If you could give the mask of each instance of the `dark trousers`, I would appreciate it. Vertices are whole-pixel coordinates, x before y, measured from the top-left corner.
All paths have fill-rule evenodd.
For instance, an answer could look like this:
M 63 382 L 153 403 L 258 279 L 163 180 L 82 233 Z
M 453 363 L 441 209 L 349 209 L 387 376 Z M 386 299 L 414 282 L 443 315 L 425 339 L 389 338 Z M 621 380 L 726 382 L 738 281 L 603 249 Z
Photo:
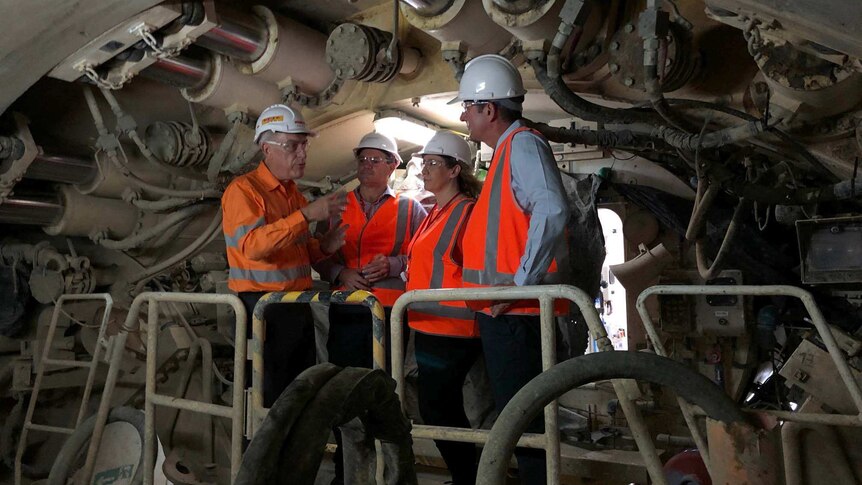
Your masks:
M 263 315 L 266 328 L 264 347 L 264 378 L 263 382 L 264 406 L 269 408 L 293 380 L 306 369 L 316 364 L 316 356 L 313 320 L 309 306 L 305 304 L 278 303 L 267 305 Z M 242 292 L 238 294 L 246 309 L 249 319 L 247 330 L 247 338 L 252 339 L 252 317 L 255 304 L 266 292 Z M 246 384 L 251 387 L 251 363 L 246 364 Z
M 418 394 L 420 413 L 425 424 L 450 427 L 471 428 L 464 409 L 462 388 L 466 377 L 481 351 L 480 339 L 439 336 L 415 332 L 415 349 L 418 368 Z M 435 440 L 436 445 L 448 467 L 453 479 L 453 485 L 472 485 L 476 482 L 477 464 L 477 454 L 475 444 L 469 443 Z
M 347 305 L 331 304 L 329 311 L 329 332 L 327 344 L 327 349 L 330 363 L 343 367 L 354 367 L 373 368 L 373 332 L 371 312 L 367 307 L 360 305 Z M 343 444 L 340 431 L 337 427 L 332 429 L 336 439 L 337 449 L 333 456 L 336 480 L 332 483 L 337 483 L 343 476 Z M 405 316 L 402 327 L 403 343 L 402 353 L 405 352 L 409 336 L 409 328 Z M 388 343 L 391 308 L 386 307 L 385 311 L 386 333 Z M 391 369 L 391 349 L 387 347 L 386 358 L 387 369 Z
M 519 390 L 542 371 L 541 360 L 540 320 L 538 316 L 504 315 L 495 318 L 482 313 L 477 313 L 477 317 L 485 359 L 497 411 L 501 412 L 506 405 Z M 516 448 L 515 454 L 518 464 L 521 483 L 525 485 L 541 485 L 546 483 L 545 454 L 544 450 Z M 544 421 L 541 415 L 530 423 L 526 432 L 544 433 Z

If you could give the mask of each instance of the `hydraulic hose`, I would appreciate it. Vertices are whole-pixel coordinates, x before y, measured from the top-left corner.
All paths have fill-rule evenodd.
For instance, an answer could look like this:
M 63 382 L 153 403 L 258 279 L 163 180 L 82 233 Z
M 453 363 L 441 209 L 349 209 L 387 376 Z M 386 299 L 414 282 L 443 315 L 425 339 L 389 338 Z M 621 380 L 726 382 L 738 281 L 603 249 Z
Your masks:
M 684 400 L 702 408 L 709 417 L 727 424 L 736 423 L 746 423 L 746 417 L 729 396 L 705 376 L 672 359 L 645 352 L 599 352 L 574 358 L 556 365 L 533 379 L 516 394 L 501 413 L 491 431 L 482 453 L 479 466 L 477 485 L 494 485 L 506 483 L 506 470 L 518 439 L 526 429 L 528 424 L 553 400 L 570 390 L 599 380 L 620 379 L 634 379 L 668 387 Z
M 743 208 L 749 206 L 744 199 L 740 199 L 732 217 L 719 249 L 711 265 L 707 265 L 702 239 L 698 239 L 695 244 L 696 260 L 698 271 L 702 279 L 707 280 L 714 279 L 720 273 L 727 255 L 739 229 L 741 216 L 743 212 Z
M 193 256 L 212 240 L 215 235 L 221 232 L 222 215 L 222 211 L 218 210 L 207 228 L 190 244 L 186 248 L 172 256 L 157 264 L 148 268 L 134 278 L 130 283 L 137 283 L 134 293 L 139 293 L 150 278 Z
M 361 416 L 369 439 L 361 440 L 366 449 L 361 450 L 365 456 L 374 457 L 373 438 L 382 440 L 388 468 L 387 483 L 413 485 L 417 483 L 413 465 L 412 440 L 410 434 L 411 425 L 401 410 L 398 398 L 394 391 L 394 382 L 384 371 L 358 368 L 342 368 L 326 363 L 309 368 L 297 377 L 273 404 L 260 428 L 255 434 L 244 455 L 235 485 L 261 485 L 273 483 L 287 483 L 299 485 L 314 485 L 323 454 L 325 444 L 333 426 L 338 426 Z M 374 463 L 355 463 L 359 473 L 354 480 L 346 466 L 345 477 L 350 483 L 369 484 L 374 482 Z
M 811 169 L 826 177 L 831 180 L 835 179 L 834 175 L 826 169 L 822 162 L 813 155 L 800 143 L 788 134 L 773 126 L 767 126 L 766 131 L 771 134 L 774 135 L 792 147 L 793 151 L 797 154 L 809 164 Z M 666 100 L 670 105 L 686 108 L 703 109 L 707 109 L 716 111 L 736 117 L 745 121 L 757 121 L 758 118 L 749 114 L 724 105 L 698 100 L 672 98 Z
M 126 250 L 138 247 L 147 241 L 161 235 L 167 230 L 179 223 L 198 215 L 213 206 L 206 204 L 198 204 L 173 213 L 151 227 L 120 240 L 102 239 L 96 241 L 105 248 L 116 250 Z
M 603 147 L 626 147 L 637 146 L 642 144 L 630 130 L 603 130 L 581 129 L 571 129 L 560 127 L 553 127 L 544 123 L 529 121 L 528 125 L 539 132 L 550 141 L 557 143 L 578 144 L 593 145 Z
M 153 201 L 137 199 L 129 201 L 131 204 L 139 208 L 147 211 L 160 212 L 167 211 L 190 205 L 196 203 L 193 199 L 181 198 L 166 198 L 161 200 Z
M 583 120 L 612 124 L 646 123 L 653 124 L 658 120 L 653 114 L 645 111 L 616 109 L 603 106 L 590 102 L 574 93 L 565 83 L 560 75 L 550 76 L 541 60 L 535 59 L 530 59 L 530 63 L 538 80 L 546 93 L 555 103 L 568 113 Z

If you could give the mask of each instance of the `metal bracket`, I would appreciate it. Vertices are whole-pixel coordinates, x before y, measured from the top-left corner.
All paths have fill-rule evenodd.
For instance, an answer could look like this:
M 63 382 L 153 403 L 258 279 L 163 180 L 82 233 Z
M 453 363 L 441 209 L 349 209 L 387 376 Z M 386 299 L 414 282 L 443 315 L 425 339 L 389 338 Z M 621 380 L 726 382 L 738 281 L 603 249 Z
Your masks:
M 15 112 L 13 116 L 15 121 L 16 129 L 14 136 L 23 142 L 24 146 L 24 153 L 20 158 L 12 162 L 10 166 L 4 173 L 0 174 L 0 205 L 11 195 L 14 187 L 23 177 L 31 164 L 35 159 L 38 154 L 38 148 L 33 139 L 28 126 L 28 119 L 24 116 Z

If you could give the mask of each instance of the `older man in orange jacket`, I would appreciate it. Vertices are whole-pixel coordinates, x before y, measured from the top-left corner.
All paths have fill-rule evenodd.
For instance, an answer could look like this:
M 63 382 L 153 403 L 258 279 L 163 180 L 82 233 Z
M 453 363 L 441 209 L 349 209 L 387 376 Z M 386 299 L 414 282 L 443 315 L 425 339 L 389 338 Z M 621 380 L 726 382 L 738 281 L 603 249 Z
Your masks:
M 255 170 L 236 179 L 227 187 L 222 199 L 224 232 L 230 269 L 228 286 L 242 299 L 250 319 L 256 302 L 267 292 L 305 290 L 311 288 L 311 264 L 326 258 L 343 246 L 346 227 L 335 227 L 318 240 L 310 236 L 309 223 L 339 217 L 346 204 L 344 193 L 334 193 L 308 203 L 294 182 L 304 175 L 309 138 L 316 134 L 307 128 L 300 114 L 286 105 L 275 105 L 264 110 L 257 121 L 255 141 L 259 144 L 265 158 Z M 315 364 L 314 326 L 309 308 L 304 305 L 273 304 L 266 307 L 263 317 L 267 323 L 264 350 L 264 406 L 269 407 L 293 379 L 306 368 Z

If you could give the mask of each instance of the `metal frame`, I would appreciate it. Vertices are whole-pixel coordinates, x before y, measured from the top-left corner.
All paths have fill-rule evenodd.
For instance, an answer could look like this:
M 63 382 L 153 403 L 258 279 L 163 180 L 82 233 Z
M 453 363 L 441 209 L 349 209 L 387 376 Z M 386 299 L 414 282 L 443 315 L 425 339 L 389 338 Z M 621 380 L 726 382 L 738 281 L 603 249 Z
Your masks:
M 153 330 L 148 333 L 147 379 L 146 384 L 144 457 L 144 484 L 152 485 L 155 462 L 155 441 L 154 414 L 156 405 L 225 417 L 232 420 L 231 453 L 231 483 L 235 480 L 241 462 L 244 406 L 244 365 L 246 358 L 246 311 L 239 297 L 231 294 L 203 294 L 160 292 L 144 292 L 136 296 L 130 306 L 126 319 L 118 333 L 112 341 L 110 363 L 86 458 L 82 476 L 87 477 L 86 481 L 91 481 L 96 457 L 101 441 L 125 350 L 125 345 L 129 332 L 137 332 L 137 323 L 142 304 L 147 301 L 149 311 L 148 328 Z M 233 406 L 229 407 L 159 395 L 155 395 L 155 350 L 158 321 L 157 305 L 158 301 L 169 302 L 183 302 L 209 304 L 227 304 L 233 308 L 236 318 L 236 336 L 234 361 Z
M 548 370 L 555 364 L 556 345 L 553 302 L 557 299 L 568 299 L 577 305 L 584 317 L 591 333 L 601 351 L 615 351 L 599 318 L 592 299 L 582 290 L 570 285 L 541 285 L 536 286 L 416 290 L 408 292 L 397 299 L 392 309 L 391 320 L 392 357 L 393 375 L 396 381 L 398 395 L 403 399 L 404 382 L 401 326 L 404 312 L 411 303 L 422 302 L 492 300 L 504 301 L 519 300 L 539 300 L 540 306 L 542 361 L 543 370 Z M 630 392 L 625 380 L 612 380 L 613 386 L 653 483 L 660 485 L 666 484 L 661 463 L 648 430 Z M 545 430 L 543 434 L 524 433 L 517 446 L 546 449 L 547 483 L 553 485 L 559 483 L 560 469 L 560 447 L 557 420 L 558 403 L 555 399 L 544 410 Z M 413 437 L 477 443 L 486 443 L 490 431 L 433 426 L 413 425 Z
M 249 440 L 253 437 L 265 418 L 268 411 L 263 404 L 263 385 L 264 369 L 263 350 L 265 338 L 265 322 L 263 318 L 264 309 L 270 304 L 279 303 L 310 303 L 314 302 L 344 304 L 364 305 L 370 309 L 372 317 L 373 337 L 373 368 L 386 370 L 385 345 L 385 310 L 379 301 L 372 293 L 362 290 L 355 291 L 319 291 L 270 292 L 262 296 L 255 306 L 252 317 L 252 332 L 253 336 L 251 349 L 252 355 L 251 426 L 249 430 Z
M 139 294 L 135 301 L 144 297 L 148 303 L 148 318 L 145 405 L 144 476 L 143 484 L 148 485 L 153 484 L 156 450 L 155 407 L 160 406 L 226 418 L 231 420 L 231 484 L 235 481 L 241 463 L 244 420 L 244 367 L 246 359 L 246 332 L 247 318 L 245 308 L 238 296 L 227 294 L 206 294 L 154 292 Z M 210 304 L 226 304 L 231 306 L 235 312 L 236 322 L 232 406 L 226 406 L 175 397 L 156 393 L 157 356 L 159 308 L 159 302 L 176 302 Z
M 37 367 L 35 379 L 22 430 L 19 439 L 14 462 L 15 484 L 20 485 L 22 477 L 22 461 L 27 441 L 29 430 L 71 435 L 82 422 L 91 394 L 100 355 L 106 327 L 113 305 L 113 300 L 109 293 L 77 295 L 64 294 L 56 301 L 46 338 Z M 81 405 L 77 415 L 74 427 L 69 428 L 36 424 L 31 423 L 37 402 L 46 365 L 51 365 L 69 368 L 89 368 L 87 378 L 83 392 Z M 105 300 L 105 310 L 101 321 L 94 351 L 91 362 L 60 359 L 53 359 L 49 357 L 56 329 L 63 304 L 71 300 L 76 301 Z
M 678 285 L 658 285 L 646 289 L 638 297 L 636 306 L 648 335 L 658 355 L 669 357 L 658 332 L 646 308 L 645 300 L 651 295 L 727 295 L 750 296 L 788 296 L 800 299 L 808 312 L 813 324 L 824 343 L 850 396 L 860 413 L 856 415 L 848 415 L 761 410 L 756 412 L 767 414 L 786 421 L 844 426 L 862 426 L 862 391 L 853 376 L 845 356 L 841 351 L 823 315 L 811 294 L 807 291 L 800 288 L 786 285 L 767 285 L 763 286 L 743 285 L 722 286 Z M 688 426 L 711 475 L 712 471 L 709 460 L 707 444 L 695 421 L 695 410 L 687 403 L 680 399 L 680 406 Z

